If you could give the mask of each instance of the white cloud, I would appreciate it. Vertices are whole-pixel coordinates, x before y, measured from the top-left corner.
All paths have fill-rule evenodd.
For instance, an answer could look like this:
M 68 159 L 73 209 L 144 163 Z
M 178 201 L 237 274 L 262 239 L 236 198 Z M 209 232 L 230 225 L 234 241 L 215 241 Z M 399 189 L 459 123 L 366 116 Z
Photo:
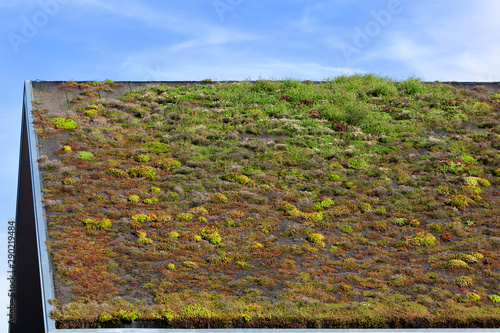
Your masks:
M 134 57 L 134 60 L 129 59 L 123 69 L 130 78 L 141 78 L 144 80 L 164 81 L 174 80 L 202 80 L 208 78 L 215 80 L 239 80 L 264 78 L 269 79 L 279 79 L 288 78 L 299 79 L 322 80 L 341 75 L 346 75 L 358 73 L 366 73 L 362 69 L 356 68 L 328 66 L 312 62 L 289 62 L 276 59 L 262 58 L 254 60 L 242 59 L 240 62 L 229 65 L 225 65 L 224 63 L 212 64 L 205 62 L 200 62 L 195 66 L 188 60 L 184 62 L 182 61 L 172 62 L 165 60 L 153 63 L 151 58 L 142 58 L 143 54 L 141 57 Z M 152 65 L 144 66 L 145 62 Z
M 214 45 L 220 45 L 228 43 L 240 42 L 259 39 L 261 38 L 260 36 L 246 33 L 239 32 L 232 30 L 227 29 L 223 29 L 216 27 L 210 27 L 206 30 L 199 32 L 200 36 L 197 36 L 197 38 L 174 45 L 167 48 L 171 51 L 178 51 L 186 49 Z
M 200 24 L 193 24 L 193 21 L 196 17 L 195 13 L 191 13 L 192 17 L 186 20 L 186 14 L 182 10 L 182 6 L 177 5 L 164 2 L 161 5 L 151 6 L 146 3 L 142 2 L 128 0 L 116 1 L 88 0 L 73 0 L 69 3 L 73 6 L 77 5 L 82 9 L 87 10 L 93 13 L 107 13 L 118 17 L 123 20 L 124 19 L 133 24 L 130 20 L 136 20 L 141 21 L 140 30 L 144 29 L 146 26 L 169 30 L 187 34 L 190 32 L 204 29 L 204 23 L 201 21 L 197 22 Z M 75 15 L 82 15 L 82 11 L 75 11 Z M 108 19 L 112 20 L 112 16 Z
M 404 62 L 407 67 L 414 69 L 417 74 L 427 80 L 456 81 L 492 81 L 497 80 L 500 76 L 500 69 L 498 65 L 498 57 L 500 50 L 498 46 L 496 50 L 480 51 L 474 51 L 466 50 L 452 54 L 447 54 L 447 52 L 439 52 L 431 53 L 427 52 L 421 53 L 416 52 L 408 57 L 398 57 L 396 52 L 402 49 L 401 44 L 396 44 L 391 50 L 397 50 L 391 58 L 398 61 Z
M 475 2 L 472 8 L 466 4 L 455 7 L 453 12 L 444 17 L 441 12 L 428 12 L 426 18 L 419 21 L 419 17 L 403 18 L 413 23 L 407 25 L 397 24 L 377 40 L 376 46 L 363 50 L 356 62 L 358 66 L 372 62 L 382 60 L 398 63 L 409 69 L 413 69 L 414 73 L 427 80 L 484 81 L 500 80 L 500 46 L 497 42 L 500 38 L 500 28 L 495 17 L 500 10 L 500 3 L 491 1 Z M 409 12 L 424 17 L 422 9 Z

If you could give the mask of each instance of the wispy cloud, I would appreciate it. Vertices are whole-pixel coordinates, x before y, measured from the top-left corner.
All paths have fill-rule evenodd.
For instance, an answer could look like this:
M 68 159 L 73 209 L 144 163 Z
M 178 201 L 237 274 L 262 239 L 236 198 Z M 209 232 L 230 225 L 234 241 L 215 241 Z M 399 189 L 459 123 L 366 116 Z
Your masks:
M 339 67 L 331 66 L 313 62 L 290 62 L 272 58 L 244 59 L 236 66 L 227 65 L 223 62 L 215 63 L 208 61 L 200 61 L 197 66 L 192 66 L 192 62 L 188 60 L 184 61 L 177 61 L 173 62 L 165 60 L 154 62 L 153 58 L 143 54 L 127 60 L 127 63 L 122 67 L 129 77 L 141 78 L 144 80 L 200 80 L 208 78 L 215 80 L 239 80 L 264 78 L 269 79 L 280 79 L 287 78 L 300 79 L 323 80 L 332 77 L 357 73 L 366 73 L 362 68 Z M 145 67 L 144 64 L 150 64 Z
M 189 1 L 183 5 L 172 3 L 162 3 L 153 7 L 150 3 L 140 3 L 128 0 L 121 1 L 118 6 L 116 1 L 106 2 L 99 0 L 77 0 L 72 4 L 79 7 L 73 9 L 72 16 L 84 16 L 87 11 L 93 13 L 108 13 L 110 17 L 106 18 L 107 22 L 118 27 L 122 25 L 129 35 L 134 34 L 140 35 L 142 39 L 138 40 L 136 36 L 132 37 L 124 35 L 124 39 L 134 38 L 140 46 L 141 52 L 162 54 L 162 58 L 173 53 L 194 49 L 198 50 L 212 46 L 218 46 L 257 40 L 263 37 L 247 29 L 222 24 L 219 20 L 213 19 L 214 13 L 208 15 L 198 7 L 191 11 Z M 136 31 L 130 30 L 135 25 L 142 27 Z M 209 3 L 206 9 L 213 10 Z M 124 20 L 129 23 L 125 27 Z M 191 19 L 186 20 L 187 14 Z M 71 15 L 67 20 L 72 20 Z M 146 27 L 152 27 L 149 31 Z
M 403 17 L 371 46 L 360 54 L 356 62 L 357 66 L 363 67 L 367 64 L 379 61 L 388 61 L 398 64 L 419 76 L 429 80 L 484 81 L 490 81 L 500 77 L 500 47 L 496 41 L 500 40 L 500 27 L 497 23 L 496 16 L 500 9 L 500 3 L 491 1 L 475 2 L 473 7 L 464 2 L 451 8 L 447 16 L 442 15 L 442 11 L 433 12 L 431 6 L 426 6 L 414 2 Z
M 73 15 L 82 15 L 82 10 L 96 13 L 112 15 L 114 17 L 109 17 L 110 21 L 114 19 L 127 19 L 130 24 L 137 24 L 129 20 L 135 20 L 141 22 L 141 30 L 146 26 L 180 32 L 189 32 L 200 28 L 199 26 L 193 25 L 191 20 L 186 20 L 185 10 L 187 9 L 189 3 L 177 4 L 174 2 L 157 2 L 153 5 L 147 3 L 128 0 L 116 1 L 88 0 L 72 0 L 71 5 L 76 7 L 81 11 L 75 11 Z M 196 18 L 196 13 L 192 12 L 193 18 Z
M 180 43 L 169 47 L 169 51 L 178 51 L 191 48 L 195 48 L 214 45 L 220 45 L 224 44 L 231 43 L 243 42 L 253 40 L 257 40 L 262 38 L 261 36 L 254 34 L 241 32 L 230 29 L 225 29 L 213 26 L 203 31 L 199 31 L 197 38 Z

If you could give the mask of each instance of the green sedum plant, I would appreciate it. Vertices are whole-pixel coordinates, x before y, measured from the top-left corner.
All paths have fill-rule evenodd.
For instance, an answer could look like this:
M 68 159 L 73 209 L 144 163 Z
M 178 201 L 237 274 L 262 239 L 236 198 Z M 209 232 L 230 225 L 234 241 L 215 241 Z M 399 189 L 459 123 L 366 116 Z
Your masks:
M 326 209 L 334 205 L 335 203 L 333 199 L 329 198 L 324 198 L 326 199 L 318 200 L 316 201 L 313 207 L 314 210 L 319 210 Z
M 214 194 L 210 194 L 210 196 L 211 200 L 216 202 L 227 203 L 229 200 L 226 195 L 225 195 L 222 193 L 212 193 Z
M 141 313 L 137 311 L 132 311 L 120 310 L 112 315 L 123 321 L 132 322 L 134 321 L 142 315 Z
M 491 295 L 488 297 L 492 302 L 496 303 L 500 303 L 500 296 L 495 294 Z
M 63 117 L 59 117 L 51 120 L 57 129 L 61 129 L 72 130 L 77 128 L 78 127 L 78 123 L 75 120 L 71 119 L 67 119 Z
M 178 160 L 171 158 L 162 158 L 157 162 L 157 166 L 162 169 L 171 171 L 177 169 L 181 167 L 181 162 L 178 161 Z
M 462 260 L 457 259 L 453 259 L 448 262 L 447 267 L 454 269 L 468 269 L 469 267 L 467 263 Z
M 174 319 L 175 315 L 174 311 L 168 308 L 163 308 L 158 312 L 154 313 L 154 315 L 156 318 L 166 320 L 167 322 L 171 322 Z
M 467 208 L 473 200 L 468 197 L 465 195 L 460 194 L 458 195 L 453 195 L 452 197 L 445 200 L 445 204 L 451 206 L 458 208 L 463 209 Z
M 150 157 L 148 155 L 144 154 L 139 154 L 133 159 L 138 162 L 145 163 L 149 162 Z
M 292 216 L 300 216 L 301 214 L 301 213 L 294 204 L 286 203 L 279 208 L 279 210 L 283 212 L 287 215 Z
M 140 197 L 137 195 L 131 195 L 128 197 L 128 201 L 135 203 L 138 203 L 140 201 Z
M 198 303 L 194 303 L 196 304 L 191 304 L 184 307 L 181 311 L 181 315 L 185 317 L 192 318 L 211 318 L 215 316 L 215 314 L 204 306 Z
M 435 245 L 437 240 L 436 237 L 429 233 L 423 232 L 419 232 L 410 239 L 409 242 L 411 245 L 418 246 L 433 246 Z
M 227 174 L 222 178 L 226 180 L 236 182 L 245 185 L 251 182 L 251 179 L 245 175 L 234 172 L 232 172 Z
M 362 203 L 358 205 L 359 210 L 362 212 L 370 212 L 372 209 L 371 205 L 368 203 Z
M 455 284 L 460 287 L 465 288 L 472 286 L 474 282 L 473 281 L 471 277 L 467 276 L 460 276 L 455 279 Z
M 98 319 L 101 323 L 108 322 L 106 321 L 110 321 L 114 318 L 113 317 L 110 313 L 107 312 L 103 312 L 99 315 Z
M 360 157 L 352 157 L 348 162 L 348 167 L 352 169 L 366 169 L 370 168 L 370 165 L 364 158 Z
M 154 180 L 157 172 L 156 171 L 153 167 L 145 165 L 139 165 L 137 166 L 131 167 L 128 171 L 129 175 L 133 177 L 142 177 L 146 178 L 150 180 Z
M 161 188 L 153 186 L 150 188 L 150 192 L 156 194 L 160 193 L 161 192 Z
M 134 222 L 138 222 L 140 223 L 148 221 L 151 221 L 152 219 L 149 215 L 143 214 L 135 214 L 137 215 L 133 215 L 131 218 Z
M 205 226 L 207 227 L 203 227 L 200 231 L 202 238 L 213 244 L 218 244 L 220 243 L 222 239 L 218 232 L 217 228 L 215 227 Z
M 147 142 L 141 145 L 141 148 L 143 148 L 150 152 L 155 153 L 164 153 L 168 151 L 169 150 L 169 146 L 166 144 L 161 142 L 153 141 L 151 142 Z
M 180 221 L 185 222 L 189 222 L 193 219 L 194 215 L 190 213 L 181 213 L 177 215 L 176 218 L 177 219 Z
M 114 168 L 111 168 L 107 170 L 107 174 L 108 173 L 116 177 L 121 178 L 125 178 L 127 177 L 127 173 L 126 171 Z
M 312 233 L 308 235 L 307 240 L 317 247 L 324 248 L 325 246 L 325 242 L 324 244 L 325 237 L 319 233 Z
M 88 160 L 94 157 L 94 154 L 90 152 L 84 151 L 79 151 L 77 154 L 77 158 L 81 159 Z
M 108 219 L 94 220 L 89 218 L 83 220 L 83 224 L 89 229 L 101 230 L 105 230 L 111 228 L 112 224 L 110 220 Z

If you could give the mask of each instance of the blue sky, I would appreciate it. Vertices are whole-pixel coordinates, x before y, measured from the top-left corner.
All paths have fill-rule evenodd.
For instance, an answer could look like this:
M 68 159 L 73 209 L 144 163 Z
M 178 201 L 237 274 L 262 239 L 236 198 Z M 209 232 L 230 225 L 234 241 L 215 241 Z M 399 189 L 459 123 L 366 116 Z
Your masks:
M 7 246 L 6 241 L 7 221 L 15 217 L 23 80 L 175 80 L 199 80 L 210 78 L 214 80 L 275 79 L 287 78 L 320 80 L 344 74 L 371 72 L 399 80 L 415 76 L 427 81 L 500 81 L 500 27 L 498 20 L 500 0 L 327 0 L 323 1 L 289 0 L 140 0 L 1 0 L 0 5 L 0 143 L 0 233 L 0 309 L 5 309 L 7 300 L 6 259 Z M 0 310 L 0 331 L 6 324 L 6 310 Z

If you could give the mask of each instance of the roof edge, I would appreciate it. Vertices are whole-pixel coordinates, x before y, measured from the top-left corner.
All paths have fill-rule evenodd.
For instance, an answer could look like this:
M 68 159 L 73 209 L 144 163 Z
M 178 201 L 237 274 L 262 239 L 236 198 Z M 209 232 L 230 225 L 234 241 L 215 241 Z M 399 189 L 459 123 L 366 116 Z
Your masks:
M 31 80 L 25 80 L 23 103 L 24 104 L 23 111 L 26 118 L 26 132 L 28 140 L 29 153 L 31 176 L 33 196 L 34 214 L 36 232 L 40 280 L 42 291 L 42 310 L 44 320 L 45 332 L 55 332 L 56 329 L 54 320 L 50 318 L 50 312 L 53 307 L 48 300 L 55 297 L 53 282 L 51 275 L 51 269 L 49 256 L 46 245 L 46 220 L 44 216 L 44 210 L 42 202 L 43 198 L 43 194 L 41 191 L 41 182 L 38 164 L 38 150 L 37 146 L 38 142 L 34 129 L 32 113 L 33 107 L 33 89 Z

